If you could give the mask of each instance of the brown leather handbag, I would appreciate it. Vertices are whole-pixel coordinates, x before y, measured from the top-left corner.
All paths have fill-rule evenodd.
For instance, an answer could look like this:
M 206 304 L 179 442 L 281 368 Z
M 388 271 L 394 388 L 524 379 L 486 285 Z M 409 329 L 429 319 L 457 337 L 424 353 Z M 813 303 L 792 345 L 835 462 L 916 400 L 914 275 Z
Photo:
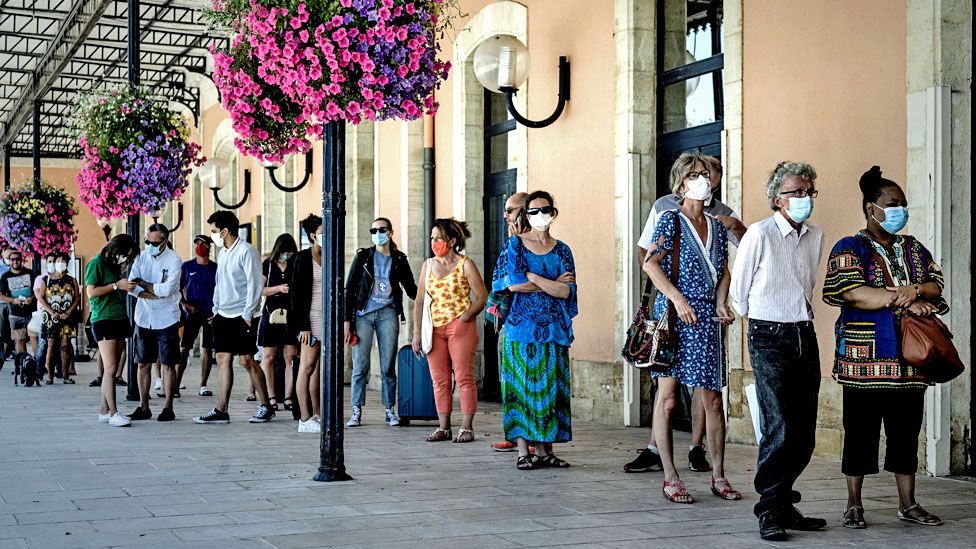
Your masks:
M 935 315 L 925 316 L 916 316 L 906 310 L 902 314 L 899 329 L 902 360 L 914 368 L 929 381 L 936 383 L 946 383 L 960 375 L 965 368 L 952 341 L 952 335 L 947 326 Z M 884 261 L 877 252 L 873 251 L 874 259 L 881 268 L 887 286 L 894 286 L 893 280 Z

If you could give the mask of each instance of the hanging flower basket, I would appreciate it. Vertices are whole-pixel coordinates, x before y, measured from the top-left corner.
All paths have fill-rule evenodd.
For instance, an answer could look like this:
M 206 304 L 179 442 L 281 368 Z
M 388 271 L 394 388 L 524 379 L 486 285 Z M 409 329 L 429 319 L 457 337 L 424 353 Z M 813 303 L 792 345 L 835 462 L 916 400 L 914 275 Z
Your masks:
M 164 209 L 167 203 L 180 197 L 186 188 L 191 169 L 204 163 L 200 146 L 189 140 L 189 127 L 184 117 L 168 109 L 166 102 L 153 99 L 149 94 L 136 87 L 89 94 L 81 101 L 77 123 L 83 155 L 82 168 L 76 177 L 79 188 L 79 198 L 96 217 L 110 219 L 136 214 L 147 214 Z
M 42 182 L 36 190 L 32 183 L 23 184 L 0 195 L 0 233 L 8 245 L 26 255 L 34 255 L 45 256 L 53 252 L 61 252 L 70 253 L 77 236 L 73 218 L 78 214 L 73 198 L 63 189 Z
M 213 9 L 206 12 L 210 21 L 232 33 L 229 48 L 212 48 L 215 62 L 214 81 L 220 91 L 222 103 L 231 115 L 238 150 L 263 161 L 280 161 L 285 155 L 309 151 L 312 139 L 320 139 L 326 122 L 344 120 L 356 125 L 363 120 L 414 119 L 438 109 L 432 94 L 448 76 L 450 63 L 439 60 L 437 39 L 450 25 L 451 16 L 457 14 L 456 0 L 298 0 L 222 0 L 213 0 Z

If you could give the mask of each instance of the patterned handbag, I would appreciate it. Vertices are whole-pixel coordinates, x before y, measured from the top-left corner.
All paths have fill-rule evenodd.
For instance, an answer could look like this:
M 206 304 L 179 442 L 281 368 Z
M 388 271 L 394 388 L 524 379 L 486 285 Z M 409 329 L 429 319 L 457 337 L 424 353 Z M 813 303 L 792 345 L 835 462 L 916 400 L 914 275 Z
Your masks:
M 669 301 L 666 313 L 660 320 L 654 321 L 652 312 L 651 303 L 653 284 L 649 278 L 645 284 L 638 310 L 628 330 L 621 354 L 625 361 L 638 368 L 646 368 L 652 371 L 669 372 L 677 356 L 677 335 L 675 330 L 677 314 L 673 303 Z M 680 250 L 680 228 L 678 216 L 674 216 L 674 242 L 671 252 L 671 268 L 670 281 L 676 288 L 678 283 L 678 266 Z

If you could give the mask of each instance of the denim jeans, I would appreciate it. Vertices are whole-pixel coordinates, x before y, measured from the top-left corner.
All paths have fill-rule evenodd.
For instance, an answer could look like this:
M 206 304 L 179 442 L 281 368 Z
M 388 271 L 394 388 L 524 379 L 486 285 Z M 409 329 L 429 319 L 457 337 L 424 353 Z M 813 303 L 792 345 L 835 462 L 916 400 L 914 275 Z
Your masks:
M 780 323 L 749 319 L 749 354 L 756 382 L 762 426 L 762 435 L 754 484 L 760 498 L 754 509 L 756 516 L 768 510 L 784 512 L 800 500 L 800 494 L 793 490 L 793 485 L 810 461 L 815 445 L 816 425 L 819 389 L 821 377 L 818 344 L 812 322 Z
M 395 363 L 399 332 L 399 319 L 394 306 L 388 306 L 356 318 L 355 328 L 359 341 L 352 349 L 353 367 L 351 386 L 351 403 L 355 406 L 363 406 L 365 402 L 365 389 L 369 377 L 371 353 L 375 333 L 379 350 L 380 370 L 383 384 L 382 399 L 386 408 L 393 408 L 396 402 L 396 389 L 397 381 Z

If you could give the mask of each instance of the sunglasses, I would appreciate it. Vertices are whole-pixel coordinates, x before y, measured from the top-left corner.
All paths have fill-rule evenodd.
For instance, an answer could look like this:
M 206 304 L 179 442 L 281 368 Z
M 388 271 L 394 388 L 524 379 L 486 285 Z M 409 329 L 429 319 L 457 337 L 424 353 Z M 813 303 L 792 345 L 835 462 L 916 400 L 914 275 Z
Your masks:
M 531 216 L 539 214 L 551 215 L 554 211 L 554 208 L 551 206 L 543 206 L 545 207 L 533 208 L 527 208 L 526 211 L 527 215 Z
M 518 207 L 514 207 L 512 208 L 505 208 L 505 214 L 510 215 L 520 210 L 522 208 Z
M 380 234 L 384 234 L 388 233 L 390 229 L 386 227 L 380 227 L 378 228 L 370 228 L 369 230 L 370 234 L 374 235 L 378 233 Z
M 153 242 L 147 239 L 143 243 L 147 246 L 160 246 L 164 241 Z
M 22 257 L 18 256 L 10 256 L 8 260 L 12 262 L 17 261 L 22 261 Z

